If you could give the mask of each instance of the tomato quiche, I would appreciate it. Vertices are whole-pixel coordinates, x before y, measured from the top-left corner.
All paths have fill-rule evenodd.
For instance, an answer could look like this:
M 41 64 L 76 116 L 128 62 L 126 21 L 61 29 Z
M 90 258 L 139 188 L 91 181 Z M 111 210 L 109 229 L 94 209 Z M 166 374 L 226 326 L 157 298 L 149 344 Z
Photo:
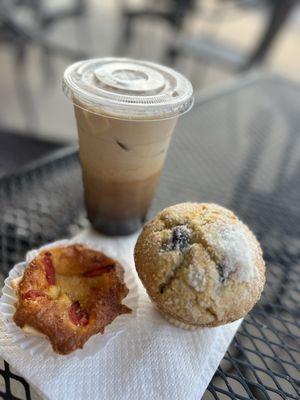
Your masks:
M 61 354 L 67 354 L 83 346 L 88 339 L 93 335 L 104 332 L 105 327 L 113 321 L 119 315 L 132 312 L 127 306 L 123 305 L 122 301 L 129 292 L 124 282 L 124 271 L 120 263 L 101 252 L 92 250 L 82 245 L 75 244 L 61 247 L 57 247 L 42 251 L 29 263 L 17 287 L 18 297 L 14 319 L 15 323 L 21 328 L 28 327 L 38 331 L 48 337 L 55 352 Z

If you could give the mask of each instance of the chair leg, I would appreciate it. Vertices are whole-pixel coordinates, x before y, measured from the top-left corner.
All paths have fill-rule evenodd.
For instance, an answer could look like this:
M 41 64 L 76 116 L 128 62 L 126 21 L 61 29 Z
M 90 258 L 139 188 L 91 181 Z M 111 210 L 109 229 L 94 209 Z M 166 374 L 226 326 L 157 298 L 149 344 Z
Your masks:
M 132 20 L 131 16 L 126 13 L 126 11 L 123 11 L 121 17 L 121 25 L 120 30 L 118 34 L 117 39 L 115 44 L 114 53 L 117 56 L 121 56 L 127 53 L 132 37 Z
M 165 56 L 166 57 L 165 61 L 167 65 L 175 65 L 176 62 L 179 55 L 179 50 L 175 47 L 172 46 L 167 49 Z
M 272 0 L 272 8 L 269 23 L 257 47 L 249 57 L 247 61 L 239 68 L 240 72 L 243 72 L 249 69 L 255 65 L 263 62 L 275 39 L 284 25 L 287 19 L 297 2 L 297 0 Z
M 17 50 L 16 57 L 14 65 L 15 73 L 15 77 L 16 93 L 21 111 L 24 119 L 26 130 L 31 132 L 35 130 L 37 122 L 37 114 L 32 95 L 28 83 L 24 74 L 24 65 L 26 60 L 27 52 L 24 43 L 21 43 L 16 50 Z

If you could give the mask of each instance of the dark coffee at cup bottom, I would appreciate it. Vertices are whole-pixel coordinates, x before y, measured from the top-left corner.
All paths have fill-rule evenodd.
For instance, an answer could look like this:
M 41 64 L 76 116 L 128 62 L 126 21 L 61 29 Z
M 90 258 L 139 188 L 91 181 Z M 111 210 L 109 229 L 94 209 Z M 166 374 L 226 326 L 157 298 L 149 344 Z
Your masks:
M 97 230 L 105 234 L 112 235 L 126 235 L 135 232 L 141 227 L 145 220 L 146 214 L 154 194 L 160 173 L 159 172 L 146 179 L 128 182 L 108 182 L 92 176 L 84 176 L 85 201 L 88 217 L 93 227 Z

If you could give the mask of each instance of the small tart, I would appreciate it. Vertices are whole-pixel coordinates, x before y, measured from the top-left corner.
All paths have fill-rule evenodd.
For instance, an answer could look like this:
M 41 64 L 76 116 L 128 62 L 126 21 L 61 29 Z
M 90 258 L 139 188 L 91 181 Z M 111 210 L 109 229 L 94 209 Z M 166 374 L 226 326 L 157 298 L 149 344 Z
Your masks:
M 92 335 L 104 332 L 105 327 L 113 321 L 119 315 L 132 312 L 129 308 L 121 303 L 129 292 L 124 282 L 124 271 L 120 263 L 100 252 L 89 249 L 82 245 L 75 244 L 70 246 L 57 247 L 42 251 L 26 268 L 17 288 L 18 296 L 14 321 L 19 327 L 24 328 L 30 327 L 48 337 L 55 352 L 61 354 L 67 354 L 83 346 Z

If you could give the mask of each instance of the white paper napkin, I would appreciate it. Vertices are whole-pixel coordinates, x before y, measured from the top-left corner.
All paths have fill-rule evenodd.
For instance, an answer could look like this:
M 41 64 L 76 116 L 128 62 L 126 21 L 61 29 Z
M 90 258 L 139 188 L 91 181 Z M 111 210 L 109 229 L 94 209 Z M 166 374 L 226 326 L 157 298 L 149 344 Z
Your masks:
M 31 356 L 12 342 L 6 331 L 2 320 L 0 318 L 0 355 L 17 371 L 42 393 L 45 398 L 56 400 L 97 400 L 150 400 L 154 399 L 171 400 L 200 400 L 242 320 L 240 320 L 223 327 L 202 329 L 191 332 L 174 327 L 164 320 L 154 308 L 141 284 L 139 282 L 139 309 L 136 317 L 129 322 L 128 329 L 91 358 L 80 360 L 67 360 L 63 356 L 58 360 L 45 361 L 39 356 Z M 100 240 L 112 248 L 116 258 L 125 258 L 134 268 L 133 250 L 137 235 L 126 237 L 111 239 L 97 235 L 88 230 L 78 236 L 78 240 L 90 244 Z

